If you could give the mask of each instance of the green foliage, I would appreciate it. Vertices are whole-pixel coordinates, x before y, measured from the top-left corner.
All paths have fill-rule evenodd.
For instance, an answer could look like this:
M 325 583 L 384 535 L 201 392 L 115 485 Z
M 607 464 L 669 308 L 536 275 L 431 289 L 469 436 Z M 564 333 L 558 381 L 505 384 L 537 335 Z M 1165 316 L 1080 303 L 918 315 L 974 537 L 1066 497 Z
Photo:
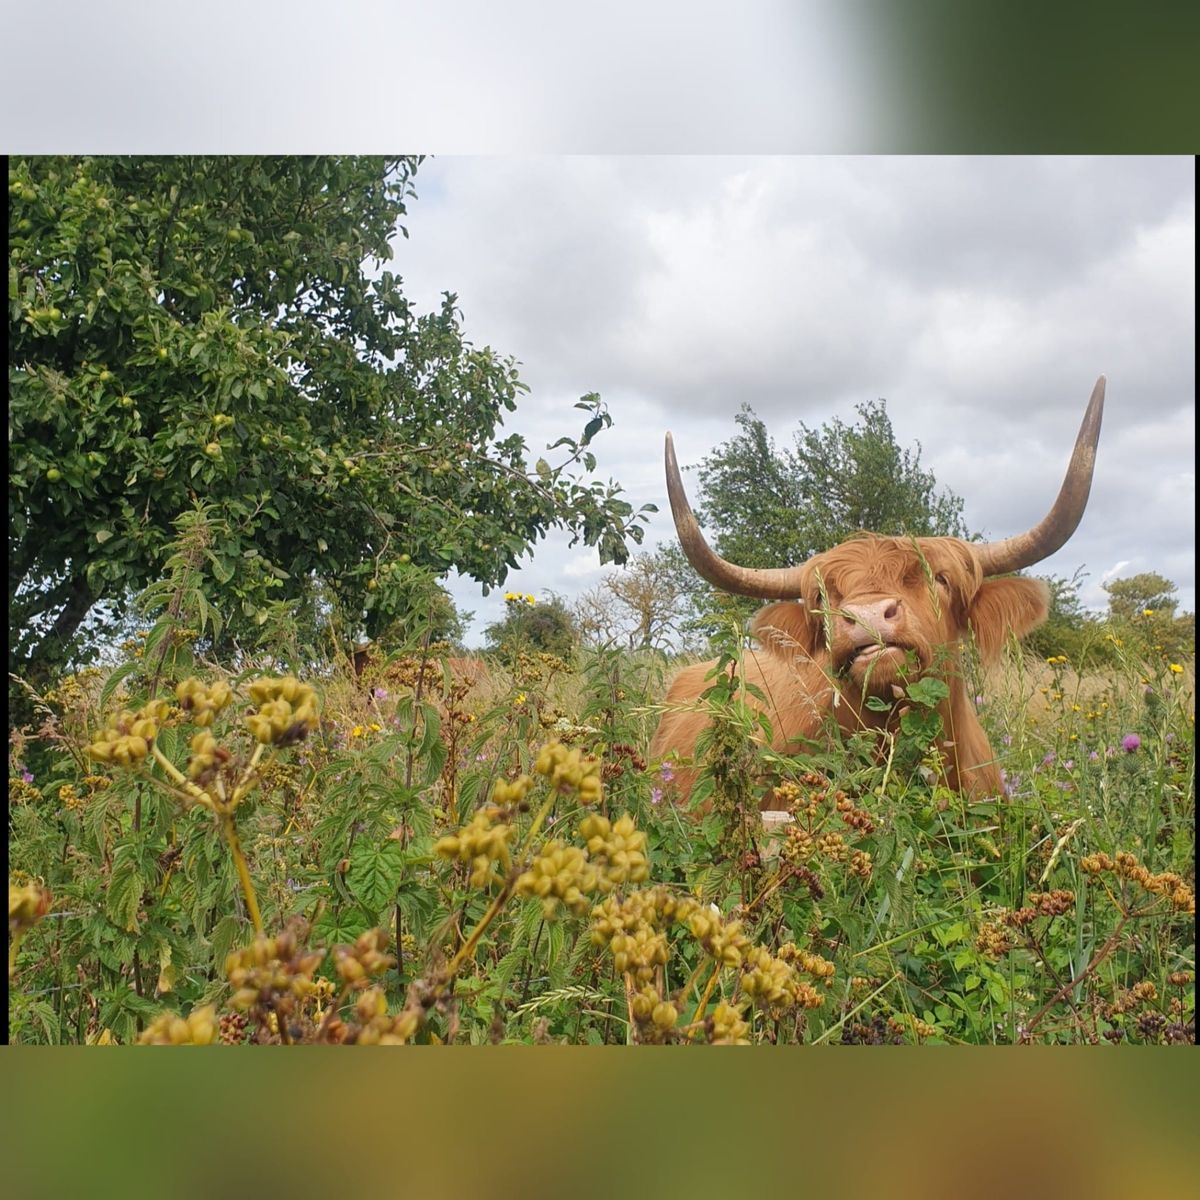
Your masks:
M 1144 685 L 1144 663 L 1121 660 L 1102 677 L 1012 660 L 986 684 L 982 716 L 1008 776 L 1009 796 L 974 803 L 936 782 L 936 711 L 947 685 L 929 676 L 909 685 L 901 727 L 783 753 L 763 749 L 766 730 L 742 678 L 739 639 L 734 635 L 702 702 L 711 719 L 690 813 L 677 802 L 681 765 L 645 761 L 664 669 L 658 656 L 607 648 L 587 655 L 577 676 L 547 671 L 534 655 L 475 695 L 406 686 L 415 669 L 364 695 L 347 677 L 322 671 L 322 729 L 275 759 L 237 809 L 238 830 L 267 929 L 278 930 L 299 913 L 314 920 L 309 944 L 322 952 L 301 1014 L 314 1030 L 313 997 L 322 996 L 354 1025 L 358 992 L 339 993 L 338 957 L 375 928 L 390 956 L 375 978 L 393 1022 L 455 961 L 453 1002 L 430 1004 L 416 1039 L 467 1042 L 713 1040 L 734 1006 L 745 1016 L 743 1039 L 760 1042 L 1190 1041 L 1194 1021 L 1193 916 L 1160 889 L 1189 889 L 1194 848 L 1193 697 L 1187 675 L 1163 667 Z M 231 1002 L 223 964 L 252 938 L 237 874 L 219 826 L 198 806 L 185 811 L 143 775 L 95 770 L 78 751 L 109 710 L 141 703 L 154 679 L 154 656 L 144 654 L 114 671 L 66 678 L 43 699 L 45 724 L 34 780 L 24 781 L 33 744 L 17 737 L 9 763 L 12 865 L 52 892 L 50 916 L 22 932 L 11 991 L 10 1034 L 16 1042 L 134 1041 L 169 1009 L 195 1013 Z M 650 880 L 617 888 L 614 900 L 667 895 L 694 906 L 685 922 L 661 925 L 668 962 L 650 991 L 678 1013 L 669 1033 L 633 1012 L 639 986 L 594 939 L 596 898 L 579 913 L 516 891 L 516 875 L 548 842 L 580 847 L 583 810 L 574 795 L 508 783 L 554 737 L 601 755 L 606 820 L 630 812 L 650 857 Z M 478 818 L 513 824 L 513 870 L 483 890 L 469 882 L 472 863 L 446 859 L 436 848 Z M 819 969 L 803 1006 L 773 1008 L 752 998 L 767 972 L 784 979 L 787 961 Z M 182 766 L 192 731 L 172 717 L 159 736 L 164 755 Z M 241 766 L 248 748 L 230 709 L 211 728 Z M 795 820 L 773 831 L 760 825 L 756 809 L 767 791 Z M 186 572 L 158 599 L 185 620 Z M 714 968 L 712 936 L 728 939 L 741 965 Z M 1122 876 L 1098 856 L 1128 854 Z
M 859 422 L 849 426 L 836 417 L 816 430 L 800 424 L 792 449 L 777 450 L 763 423 L 747 405 L 735 419 L 742 432 L 706 457 L 699 471 L 701 489 L 699 508 L 716 537 L 718 552 L 743 566 L 766 567 L 801 561 L 863 530 L 885 535 L 966 536 L 960 497 L 938 489 L 932 473 L 920 467 L 920 449 L 902 449 L 896 440 L 884 400 L 858 405 Z
M 883 400 L 857 405 L 858 422 L 848 425 L 836 417 L 815 430 L 800 424 L 791 448 L 778 449 L 761 419 L 746 405 L 735 419 L 740 432 L 705 458 L 698 470 L 697 512 L 710 530 L 717 551 L 728 560 L 748 567 L 771 568 L 803 561 L 861 531 L 885 535 L 968 536 L 962 520 L 962 500 L 951 492 L 938 489 L 933 473 L 920 466 L 920 448 L 902 448 L 896 438 Z M 715 595 L 705 584 L 693 582 L 692 627 L 711 633 L 729 611 L 748 616 L 754 602 Z
M 523 439 L 499 428 L 524 389 L 512 359 L 466 342 L 452 293 L 435 313 L 417 314 L 384 264 L 409 202 L 418 160 L 371 158 L 39 158 L 10 160 L 9 340 L 10 344 L 10 667 L 44 679 L 50 666 L 87 655 L 87 616 L 102 599 L 119 619 L 133 595 L 162 576 L 175 521 L 200 497 L 222 513 L 207 552 L 206 596 L 225 618 L 227 635 L 244 638 L 272 601 L 312 607 L 316 595 L 356 632 L 372 635 L 408 610 L 410 564 L 436 576 L 454 566 L 491 587 L 551 528 L 565 528 L 608 561 L 622 562 L 643 531 L 615 484 L 589 481 L 597 463 L 589 444 L 611 421 L 597 396 L 583 397 L 584 431 L 555 442 L 560 461 L 528 463 Z
M 1178 662 L 1194 656 L 1195 628 L 1193 614 L 1177 615 L 1176 584 L 1159 574 L 1147 573 L 1103 585 L 1110 596 L 1109 614 L 1103 616 L 1085 611 L 1078 595 L 1081 578 L 1079 573 L 1070 580 L 1052 577 L 1045 579 L 1050 589 L 1050 610 L 1047 622 L 1023 639 L 1027 649 L 1046 660 L 1060 656 L 1081 669 L 1110 668 L 1130 658 L 1154 664 Z
M 1195 627 L 1194 614 L 1177 615 L 1176 583 L 1156 573 L 1141 573 L 1125 579 L 1115 579 L 1103 584 L 1109 596 L 1109 624 L 1115 636 L 1120 638 L 1136 653 L 1149 657 L 1164 657 L 1175 660 L 1195 654 Z
M 486 644 L 504 663 L 513 663 L 521 653 L 544 653 L 568 660 L 578 643 L 579 635 L 573 612 L 563 598 L 549 591 L 541 599 L 518 593 L 506 594 L 505 616 L 485 629 Z

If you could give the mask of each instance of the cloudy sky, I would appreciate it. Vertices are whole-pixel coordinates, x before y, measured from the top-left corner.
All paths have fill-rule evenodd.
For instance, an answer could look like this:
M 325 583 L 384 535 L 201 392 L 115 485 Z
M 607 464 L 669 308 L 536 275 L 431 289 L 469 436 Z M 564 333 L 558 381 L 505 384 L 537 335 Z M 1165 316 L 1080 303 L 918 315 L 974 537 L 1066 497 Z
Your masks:
M 469 339 L 517 357 L 530 392 L 508 424 L 527 436 L 532 456 L 579 423 L 571 405 L 586 391 L 600 391 L 615 422 L 595 443 L 600 474 L 620 481 L 633 505 L 658 504 L 645 545 L 672 537 L 662 464 L 663 433 L 672 430 L 682 465 L 692 464 L 735 432 L 734 414 L 747 401 L 783 444 L 801 421 L 854 420 L 854 404 L 884 397 L 899 441 L 921 443 L 923 464 L 964 499 L 967 526 L 999 538 L 1024 530 L 1042 518 L 1056 495 L 1091 388 L 1100 373 L 1109 377 L 1106 408 L 1090 505 L 1074 538 L 1039 570 L 1066 577 L 1083 567 L 1085 603 L 1103 608 L 1105 579 L 1150 569 L 1177 581 L 1183 607 L 1194 611 L 1194 186 L 1191 160 L 1182 158 L 588 157 L 429 158 L 417 176 L 418 193 L 393 263 L 417 304 L 431 309 L 444 289 L 457 291 Z M 554 536 L 508 582 L 522 591 L 575 596 L 603 575 L 596 553 Z M 503 601 L 468 580 L 454 580 L 455 600 L 476 613 L 475 635 L 500 615 Z

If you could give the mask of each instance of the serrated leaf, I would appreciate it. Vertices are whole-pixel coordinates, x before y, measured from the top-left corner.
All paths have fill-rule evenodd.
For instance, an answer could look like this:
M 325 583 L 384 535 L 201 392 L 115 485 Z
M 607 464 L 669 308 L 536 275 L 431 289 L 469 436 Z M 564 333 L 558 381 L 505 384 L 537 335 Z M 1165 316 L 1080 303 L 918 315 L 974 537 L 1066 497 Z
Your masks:
M 102 688 L 99 699 L 99 706 L 102 711 L 108 703 L 111 697 L 122 681 L 139 670 L 141 661 L 132 661 L 117 668 L 111 673 Z
M 146 889 L 146 881 L 140 871 L 120 864 L 120 860 L 115 860 L 112 875 L 106 895 L 105 910 L 110 919 L 122 929 L 128 932 L 136 932 L 138 928 L 137 917 L 143 894 Z
M 403 870 L 403 849 L 398 841 L 389 839 L 377 844 L 360 837 L 350 854 L 351 864 L 346 877 L 347 885 L 351 893 L 363 906 L 368 913 L 378 915 L 393 902 Z
M 226 915 L 217 922 L 208 938 L 212 949 L 212 961 L 217 971 L 223 973 L 225 961 L 228 955 L 235 947 L 248 940 L 246 927 L 240 919 L 231 915 Z

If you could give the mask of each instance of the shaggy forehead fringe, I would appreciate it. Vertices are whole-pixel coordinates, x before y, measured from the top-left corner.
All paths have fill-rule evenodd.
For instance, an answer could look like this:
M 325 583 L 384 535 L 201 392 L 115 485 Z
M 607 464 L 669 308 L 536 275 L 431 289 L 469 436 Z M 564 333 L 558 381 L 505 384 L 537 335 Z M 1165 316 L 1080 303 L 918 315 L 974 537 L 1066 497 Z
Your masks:
M 807 562 L 804 580 L 805 601 L 811 606 L 819 602 L 821 586 L 843 595 L 861 595 L 913 585 L 925 577 L 931 584 L 935 575 L 942 573 L 953 591 L 964 600 L 969 600 L 979 588 L 983 575 L 970 545 L 958 538 L 902 538 L 862 534 L 814 557 Z

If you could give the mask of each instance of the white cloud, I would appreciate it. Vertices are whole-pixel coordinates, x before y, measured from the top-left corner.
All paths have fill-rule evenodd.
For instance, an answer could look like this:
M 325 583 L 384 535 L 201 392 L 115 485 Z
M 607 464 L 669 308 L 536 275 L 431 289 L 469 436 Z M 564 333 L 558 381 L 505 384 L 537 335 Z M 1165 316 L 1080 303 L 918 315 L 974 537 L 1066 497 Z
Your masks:
M 432 159 L 421 168 L 406 241 L 398 241 L 396 264 L 413 299 L 428 308 L 446 287 L 457 292 L 470 339 L 518 356 L 530 392 L 508 425 L 528 435 L 532 452 L 575 427 L 571 404 L 587 390 L 602 393 L 615 425 L 595 440 L 600 475 L 621 481 L 632 504 L 658 503 L 645 545 L 673 536 L 663 479 L 662 436 L 672 430 L 682 464 L 692 464 L 735 432 L 733 416 L 748 401 L 782 444 L 798 426 L 854 417 L 854 404 L 883 397 L 901 443 L 921 442 L 924 464 L 965 499 L 967 524 L 997 538 L 1026 529 L 1044 515 L 1057 492 L 1093 382 L 1103 372 L 1110 381 L 1091 500 L 1076 536 L 1040 569 L 1067 578 L 1083 568 L 1085 601 L 1104 606 L 1098 571 L 1112 563 L 1165 573 L 1180 585 L 1181 607 L 1194 610 L 1194 185 L 1191 160 L 1179 158 L 540 158 Z M 574 594 L 598 578 L 599 563 L 557 535 L 542 543 L 513 586 Z

